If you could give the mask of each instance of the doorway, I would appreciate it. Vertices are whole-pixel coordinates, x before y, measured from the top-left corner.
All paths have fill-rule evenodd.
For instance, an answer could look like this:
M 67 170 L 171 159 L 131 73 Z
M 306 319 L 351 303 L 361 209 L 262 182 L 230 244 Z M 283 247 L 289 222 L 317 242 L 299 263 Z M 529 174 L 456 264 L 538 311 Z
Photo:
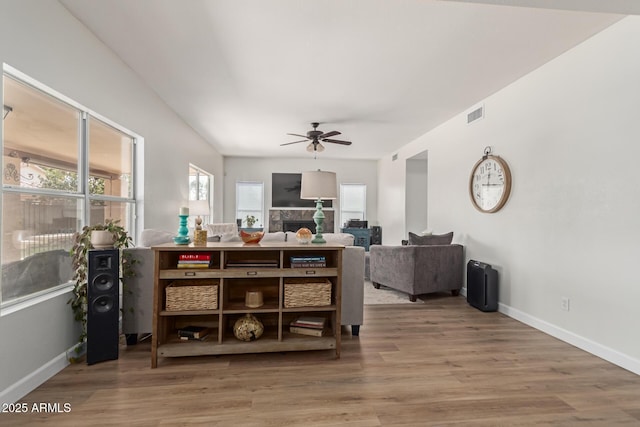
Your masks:
M 428 152 L 424 151 L 406 160 L 405 207 L 405 237 L 410 232 L 418 234 L 428 228 L 427 206 L 428 186 Z

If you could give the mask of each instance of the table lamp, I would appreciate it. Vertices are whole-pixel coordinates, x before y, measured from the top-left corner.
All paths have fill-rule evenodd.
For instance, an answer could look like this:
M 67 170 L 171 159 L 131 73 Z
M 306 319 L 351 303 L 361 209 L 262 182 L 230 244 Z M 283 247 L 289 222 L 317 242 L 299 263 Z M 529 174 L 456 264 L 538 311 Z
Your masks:
M 337 199 L 337 181 L 335 172 L 330 172 L 318 170 L 316 171 L 302 172 L 300 199 L 316 200 L 316 211 L 313 216 L 314 221 L 316 225 L 316 235 L 311 243 L 326 243 L 326 240 L 322 237 L 323 225 L 325 216 L 322 210 L 323 204 L 323 200 L 328 200 Z
M 208 200 L 191 200 L 189 203 L 189 210 L 192 215 L 196 215 L 195 223 L 194 236 L 194 243 L 199 245 L 206 244 L 207 238 L 207 230 L 202 230 L 202 220 L 201 216 L 208 216 L 210 213 L 210 208 Z

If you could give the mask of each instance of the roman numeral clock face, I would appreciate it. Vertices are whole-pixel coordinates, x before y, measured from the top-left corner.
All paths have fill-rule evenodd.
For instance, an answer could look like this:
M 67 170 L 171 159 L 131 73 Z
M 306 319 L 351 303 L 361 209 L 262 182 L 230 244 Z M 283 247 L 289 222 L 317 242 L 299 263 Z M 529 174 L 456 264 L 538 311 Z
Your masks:
M 478 161 L 472 170 L 469 186 L 470 196 L 475 207 L 482 212 L 491 213 L 496 212 L 502 208 L 508 199 L 511 187 L 511 174 L 508 165 L 504 160 L 497 156 L 487 155 Z

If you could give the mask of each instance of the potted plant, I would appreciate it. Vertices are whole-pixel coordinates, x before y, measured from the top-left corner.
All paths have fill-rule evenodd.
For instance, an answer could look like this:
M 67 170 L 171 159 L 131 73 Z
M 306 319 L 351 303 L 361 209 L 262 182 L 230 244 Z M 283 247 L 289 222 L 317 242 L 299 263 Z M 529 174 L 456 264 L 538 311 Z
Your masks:
M 255 216 L 251 215 L 247 215 L 245 219 L 245 221 L 247 225 L 248 228 L 253 228 L 253 225 L 257 222 L 257 218 Z
M 258 221 L 258 220 L 255 216 L 251 215 L 246 215 L 245 220 L 247 227 L 243 229 L 246 232 L 252 233 L 253 232 L 262 231 L 262 227 L 254 227 Z
M 78 340 L 82 344 L 86 339 L 87 305 L 88 250 L 95 248 L 92 241 L 96 234 L 107 235 L 106 241 L 104 235 L 97 245 L 101 247 L 111 247 L 119 249 L 131 247 L 133 243 L 131 238 L 123 227 L 119 225 L 119 220 L 108 219 L 102 224 L 83 227 L 82 231 L 74 234 L 74 245 L 70 251 L 72 262 L 74 287 L 73 291 L 74 297 L 68 301 L 74 313 L 74 319 L 81 323 L 81 333 Z M 129 253 L 120 255 L 120 277 L 130 277 L 135 275 L 134 267 L 135 261 Z M 76 351 L 82 351 L 81 345 Z

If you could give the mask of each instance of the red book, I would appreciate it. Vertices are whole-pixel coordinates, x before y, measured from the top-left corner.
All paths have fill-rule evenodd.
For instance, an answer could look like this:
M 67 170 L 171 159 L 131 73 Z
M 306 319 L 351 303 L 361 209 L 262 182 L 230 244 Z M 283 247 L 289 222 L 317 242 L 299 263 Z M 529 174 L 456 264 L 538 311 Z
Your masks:
M 211 257 L 211 255 L 206 253 L 194 253 L 192 254 L 180 254 L 179 256 L 179 260 L 182 261 L 210 261 Z

